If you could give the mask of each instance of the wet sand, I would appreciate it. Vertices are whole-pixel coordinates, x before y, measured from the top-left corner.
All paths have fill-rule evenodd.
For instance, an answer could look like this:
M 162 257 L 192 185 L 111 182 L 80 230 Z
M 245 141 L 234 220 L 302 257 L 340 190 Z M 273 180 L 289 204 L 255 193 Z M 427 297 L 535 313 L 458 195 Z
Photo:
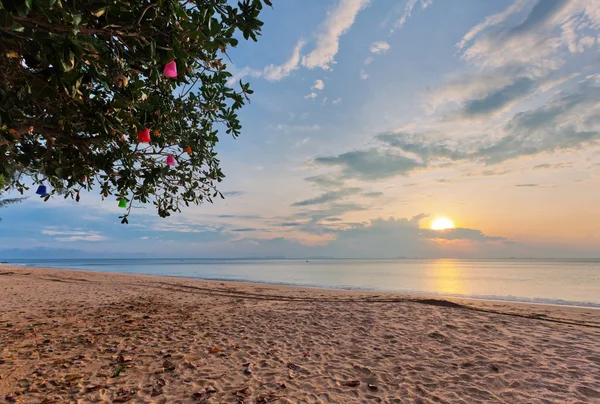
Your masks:
M 31 403 L 192 403 L 196 402 L 219 403 L 369 403 L 600 403 L 600 310 L 567 307 L 456 299 L 440 299 L 384 293 L 347 292 L 245 283 L 203 281 L 179 278 L 0 266 L 0 401 Z

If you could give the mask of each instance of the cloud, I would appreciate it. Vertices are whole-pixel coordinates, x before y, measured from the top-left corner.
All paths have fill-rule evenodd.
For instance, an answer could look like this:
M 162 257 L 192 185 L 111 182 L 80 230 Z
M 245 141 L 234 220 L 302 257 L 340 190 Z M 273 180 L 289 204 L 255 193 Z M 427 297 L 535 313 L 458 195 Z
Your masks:
M 229 191 L 227 192 L 223 192 L 223 195 L 227 197 L 236 197 L 241 196 L 245 194 L 245 192 L 241 191 Z
M 41 230 L 41 234 L 45 235 L 54 236 L 62 236 L 60 237 L 55 237 L 54 240 L 59 241 L 65 242 L 86 241 L 99 241 L 106 240 L 106 237 L 102 236 L 99 232 L 95 231 L 63 230 L 51 228 Z
M 264 78 L 270 81 L 279 81 L 284 78 L 288 76 L 295 70 L 299 67 L 301 55 L 300 53 L 305 43 L 304 39 L 300 39 L 297 43 L 290 58 L 282 65 L 277 66 L 272 64 L 265 67 L 263 71 Z
M 303 223 L 295 222 L 284 222 L 277 225 L 280 227 L 295 227 L 303 225 L 301 224 Z
M 236 71 L 232 71 L 233 75 L 228 79 L 227 84 L 231 86 L 232 85 L 236 83 L 243 78 L 247 76 L 256 77 L 261 77 L 263 73 L 264 72 L 256 70 L 249 68 L 251 67 L 244 67 L 243 69 Z
M 423 166 L 419 162 L 389 150 L 370 148 L 372 149 L 352 151 L 335 156 L 325 157 L 318 157 L 314 159 L 315 164 L 323 166 L 336 166 L 341 168 L 343 177 L 348 178 L 356 178 L 364 180 L 371 180 L 389 178 L 399 174 L 407 173 L 417 168 Z
M 363 196 L 371 198 L 376 198 L 384 195 L 383 192 L 367 192 L 362 194 Z
M 334 105 L 340 104 L 339 103 L 343 100 L 340 98 L 338 98 L 332 101 L 333 106 Z
M 304 97 L 304 98 L 309 99 L 314 99 L 318 96 L 317 93 L 313 92 L 309 94 Z
M 586 0 L 546 0 L 537 2 L 524 19 L 510 18 L 524 9 L 523 1 L 517 1 L 502 12 L 490 17 L 480 24 L 472 28 L 458 44 L 459 49 L 463 52 L 462 59 L 479 67 L 490 68 L 513 66 L 520 66 L 533 75 L 542 76 L 562 66 L 567 60 L 563 50 L 573 53 L 581 52 L 587 47 L 592 45 L 585 32 L 600 29 L 600 8 Z
M 368 5 L 371 0 L 340 0 L 337 6 L 329 13 L 327 18 L 320 28 L 320 32 L 317 36 L 316 46 L 314 50 L 302 58 L 302 66 L 312 69 L 318 67 L 325 69 L 330 69 L 330 64 L 334 63 L 334 58 L 339 49 L 339 41 L 341 36 L 350 29 L 354 22 L 358 13 Z
M 361 69 L 360 72 L 360 76 L 361 80 L 365 80 L 369 78 L 370 77 L 365 71 Z
M 317 197 L 293 203 L 292 206 L 298 207 L 325 203 L 337 201 L 351 195 L 354 195 L 362 191 L 360 188 L 346 188 L 339 190 L 326 192 Z
M 415 170 L 435 167 L 441 163 L 467 161 L 491 165 L 522 157 L 568 150 L 574 150 L 600 142 L 600 87 L 583 82 L 577 93 L 569 94 L 528 111 L 517 113 L 502 126 L 497 133 L 457 139 L 452 136 L 400 132 L 382 133 L 374 137 L 382 146 L 352 151 L 333 156 L 315 158 L 314 163 L 318 166 L 330 166 L 340 168 L 342 178 L 354 178 L 364 180 L 384 179 L 399 175 L 406 175 Z
M 257 230 L 256 228 L 237 228 L 230 231 L 235 232 L 253 232 Z
M 528 95 L 534 86 L 534 80 L 524 77 L 523 77 L 510 84 L 479 99 L 475 99 L 467 101 L 462 111 L 464 116 L 473 116 L 486 115 L 492 112 L 499 111 L 506 107 L 511 105 L 516 101 Z
M 317 176 L 313 176 L 305 178 L 305 181 L 315 184 L 319 187 L 327 189 L 328 188 L 335 188 L 343 186 L 344 182 L 341 178 L 329 175 L 319 175 Z
M 481 32 L 490 27 L 496 26 L 504 23 L 508 17 L 522 10 L 531 0 L 519 0 L 516 1 L 504 10 L 496 14 L 486 17 L 483 22 L 476 25 L 467 32 L 462 39 L 456 46 L 461 49 Z
M 390 45 L 386 42 L 384 41 L 377 41 L 372 43 L 369 49 L 371 53 L 378 54 L 385 53 L 390 49 Z
M 538 187 L 539 185 L 540 184 L 528 183 L 526 184 L 520 184 L 514 185 L 517 187 Z
M 322 128 L 317 124 L 309 125 L 293 125 L 283 124 L 279 124 L 275 126 L 276 130 L 286 133 L 302 133 L 318 131 Z
M 481 230 L 462 228 L 456 228 L 439 231 L 440 230 L 421 229 L 420 236 L 424 238 L 434 239 L 455 240 L 491 241 L 507 241 L 508 239 L 504 237 L 492 236 L 487 236 L 480 231 Z
M 316 80 L 314 84 L 311 88 L 311 89 L 316 90 L 323 90 L 324 88 L 324 82 L 321 80 Z
M 370 56 L 365 59 L 364 64 L 367 66 L 371 64 L 373 62 L 374 58 Z
M 403 26 L 411 15 L 412 11 L 417 3 L 417 0 L 407 0 L 403 11 L 401 16 L 395 23 L 391 29 L 390 34 L 396 30 L 402 28 Z M 428 7 L 432 2 L 432 0 L 420 0 L 421 5 L 423 9 Z
M 558 163 L 554 164 L 539 164 L 534 166 L 533 168 L 534 170 L 553 169 L 573 168 L 573 163 Z

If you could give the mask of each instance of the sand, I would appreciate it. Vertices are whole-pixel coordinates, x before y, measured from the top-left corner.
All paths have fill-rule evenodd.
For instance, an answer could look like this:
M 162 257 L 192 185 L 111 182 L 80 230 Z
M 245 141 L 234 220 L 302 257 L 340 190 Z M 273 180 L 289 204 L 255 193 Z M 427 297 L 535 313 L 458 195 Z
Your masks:
M 0 266 L 0 401 L 31 403 L 270 403 L 378 403 L 600 403 L 600 310 L 484 301 L 435 300 L 384 293 L 351 292 L 146 276 Z

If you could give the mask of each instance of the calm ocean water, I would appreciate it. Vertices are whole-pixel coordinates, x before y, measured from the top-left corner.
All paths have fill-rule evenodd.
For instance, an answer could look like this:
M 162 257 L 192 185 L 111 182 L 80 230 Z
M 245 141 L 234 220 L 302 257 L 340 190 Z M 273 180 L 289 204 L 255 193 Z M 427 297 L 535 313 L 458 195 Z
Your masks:
M 249 259 L 80 259 L 74 260 L 13 260 L 9 263 L 31 266 L 185 277 L 218 280 L 229 280 L 317 287 L 336 289 L 350 289 L 428 294 L 514 301 L 600 307 L 600 259 L 545 260 L 541 259 L 468 260 L 458 259 L 311 259 L 307 260 Z

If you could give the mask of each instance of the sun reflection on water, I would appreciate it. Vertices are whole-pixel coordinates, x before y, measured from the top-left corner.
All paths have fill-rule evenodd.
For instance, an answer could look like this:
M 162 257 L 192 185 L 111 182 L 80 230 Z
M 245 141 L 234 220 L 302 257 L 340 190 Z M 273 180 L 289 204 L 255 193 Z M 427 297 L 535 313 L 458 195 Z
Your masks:
M 445 294 L 464 294 L 465 292 L 462 281 L 462 271 L 455 260 L 449 259 L 440 259 L 434 261 L 433 266 L 432 280 L 434 288 L 438 293 Z

